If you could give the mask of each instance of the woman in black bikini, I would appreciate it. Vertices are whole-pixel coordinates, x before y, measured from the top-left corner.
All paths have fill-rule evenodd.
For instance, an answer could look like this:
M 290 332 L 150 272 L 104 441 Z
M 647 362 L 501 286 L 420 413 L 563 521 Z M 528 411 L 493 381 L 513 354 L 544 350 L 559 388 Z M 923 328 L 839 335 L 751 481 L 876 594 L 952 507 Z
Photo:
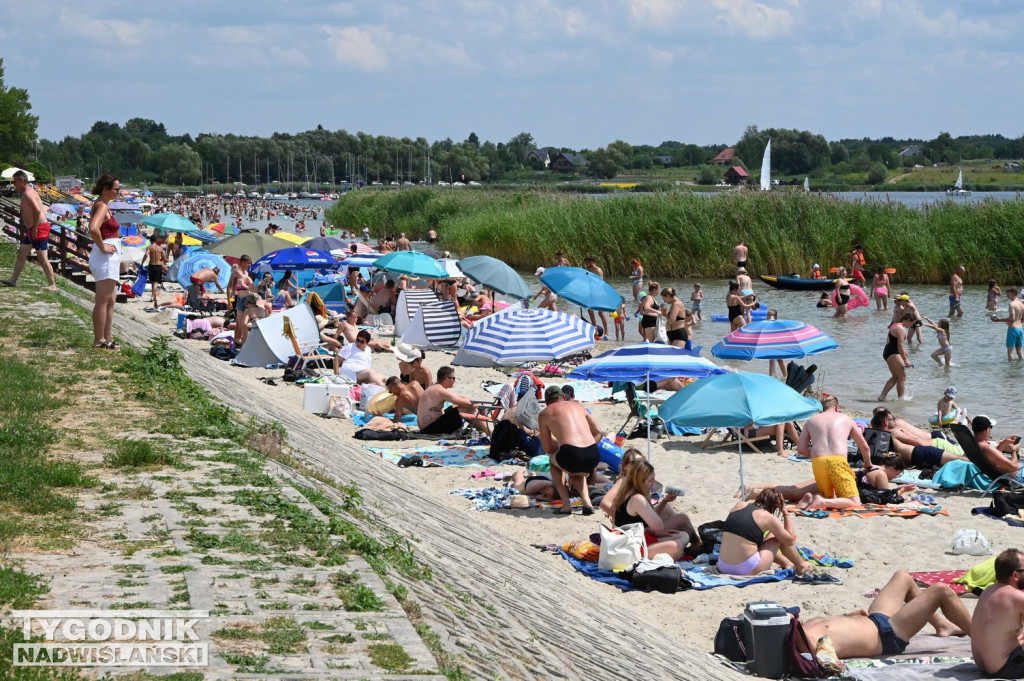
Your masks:
M 648 295 L 641 300 L 639 311 L 641 315 L 640 324 L 640 332 L 644 342 L 650 343 L 655 340 L 658 319 L 660 315 L 660 306 L 657 304 L 656 299 L 660 287 L 658 283 L 651 281 L 648 287 Z
M 744 313 L 747 309 L 756 308 L 759 304 L 753 301 L 747 301 L 740 293 L 739 284 L 734 281 L 729 281 L 729 290 L 726 299 L 731 332 L 745 325 L 745 320 Z
M 734 506 L 727 517 L 722 530 L 718 568 L 723 574 L 736 575 L 753 575 L 768 569 L 774 561 L 784 569 L 793 568 L 798 576 L 806 571 L 807 565 L 798 552 L 795 543 L 796 537 L 792 527 L 792 521 L 781 494 L 773 489 L 765 489 L 760 492 L 753 502 L 741 501 Z
M 850 299 L 851 288 L 849 281 L 845 278 L 847 274 L 846 268 L 839 268 L 834 286 L 836 295 L 835 312 L 834 317 L 846 316 L 847 311 L 847 305 Z
M 878 397 L 878 401 L 884 401 L 892 388 L 896 386 L 898 398 L 903 398 L 905 391 L 906 367 L 912 366 L 909 362 L 905 345 L 908 330 L 915 322 L 914 314 L 907 312 L 902 315 L 900 322 L 896 323 L 889 327 L 886 344 L 882 355 L 888 366 L 892 376 L 886 382 L 881 393 Z
M 632 523 L 639 523 L 643 524 L 647 548 L 646 558 L 652 558 L 660 554 L 667 554 L 675 561 L 681 559 L 689 539 L 687 532 L 665 529 L 665 523 L 650 502 L 650 491 L 655 481 L 654 469 L 647 460 L 633 462 L 627 471 L 622 486 L 614 496 L 614 523 L 616 527 Z
M 691 348 L 689 328 L 694 325 L 692 314 L 686 311 L 684 302 L 677 296 L 674 288 L 664 288 L 661 294 L 666 305 L 663 312 L 667 320 L 667 337 L 670 345 L 687 349 Z

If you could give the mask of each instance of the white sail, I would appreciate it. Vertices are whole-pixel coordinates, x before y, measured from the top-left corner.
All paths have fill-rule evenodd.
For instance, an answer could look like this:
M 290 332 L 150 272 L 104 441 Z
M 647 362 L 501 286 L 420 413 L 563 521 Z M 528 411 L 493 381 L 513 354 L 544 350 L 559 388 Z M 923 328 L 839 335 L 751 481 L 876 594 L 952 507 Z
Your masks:
M 810 189 L 809 184 L 809 177 L 805 177 L 805 179 L 803 185 L 803 191 L 808 193 Z
M 765 149 L 762 163 L 760 181 L 760 188 L 765 191 L 770 190 L 771 185 L 770 168 L 771 161 L 770 156 L 770 147 L 771 143 L 769 139 Z
M 958 178 L 954 186 L 956 190 L 963 190 L 963 183 L 962 168 L 958 174 Z

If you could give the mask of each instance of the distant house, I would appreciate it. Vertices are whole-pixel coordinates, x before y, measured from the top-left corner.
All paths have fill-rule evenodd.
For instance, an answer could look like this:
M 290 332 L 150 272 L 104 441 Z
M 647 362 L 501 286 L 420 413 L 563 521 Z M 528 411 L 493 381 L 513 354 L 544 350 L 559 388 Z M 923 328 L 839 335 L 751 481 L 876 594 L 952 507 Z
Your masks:
M 921 146 L 909 146 L 897 154 L 902 158 L 905 158 L 920 155 L 924 152 Z
M 551 162 L 551 157 L 549 151 L 546 149 L 532 149 L 527 153 L 526 158 L 529 161 L 538 161 L 543 164 L 543 168 L 548 168 Z
M 668 167 L 672 165 L 674 161 L 673 157 L 669 155 L 660 155 L 654 157 L 655 162 L 662 164 L 664 167 Z
M 560 153 L 552 157 L 550 163 L 550 167 L 552 171 L 560 173 L 569 173 L 580 172 L 586 164 L 586 160 L 581 154 L 573 153 Z
M 746 184 L 749 180 L 749 175 L 741 166 L 733 166 L 725 172 L 724 180 L 727 184 L 734 185 Z
M 709 163 L 719 165 L 730 165 L 734 160 L 735 152 L 734 148 L 726 148 L 708 161 Z

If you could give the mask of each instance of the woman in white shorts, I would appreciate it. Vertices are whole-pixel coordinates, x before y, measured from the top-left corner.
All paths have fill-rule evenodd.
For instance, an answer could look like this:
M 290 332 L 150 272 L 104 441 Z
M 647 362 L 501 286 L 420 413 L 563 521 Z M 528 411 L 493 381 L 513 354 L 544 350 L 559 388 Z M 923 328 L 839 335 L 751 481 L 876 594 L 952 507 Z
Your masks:
M 113 340 L 112 327 L 116 297 L 120 281 L 120 225 L 114 218 L 108 206 L 109 201 L 117 198 L 120 188 L 120 179 L 110 173 L 99 176 L 92 192 L 99 197 L 93 205 L 88 229 L 94 245 L 88 261 L 96 284 L 96 296 L 92 316 L 94 335 L 94 348 L 117 350 L 121 347 Z

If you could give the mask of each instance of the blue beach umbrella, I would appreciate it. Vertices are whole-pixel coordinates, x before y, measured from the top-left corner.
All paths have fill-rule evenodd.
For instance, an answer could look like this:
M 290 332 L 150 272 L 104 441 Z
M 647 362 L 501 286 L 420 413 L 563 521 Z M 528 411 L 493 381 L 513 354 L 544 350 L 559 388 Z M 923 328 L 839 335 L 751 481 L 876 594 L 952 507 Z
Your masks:
M 527 299 L 532 295 L 528 286 L 519 274 L 504 262 L 491 256 L 482 255 L 467 258 L 457 261 L 458 268 L 463 274 L 479 284 L 517 299 Z
M 347 242 L 337 237 L 329 236 L 316 237 L 302 244 L 312 249 L 328 252 L 336 250 L 348 250 L 349 247 Z
M 463 349 L 467 352 L 490 358 L 495 364 L 510 365 L 536 361 L 548 361 L 562 358 L 595 346 L 595 327 L 573 315 L 545 310 L 516 308 L 490 315 L 475 322 L 472 328 L 468 331 Z
M 141 223 L 146 226 L 165 231 L 169 231 L 187 233 L 200 231 L 191 221 L 176 213 L 165 212 L 143 217 Z
M 329 253 L 303 247 L 291 247 L 268 253 L 254 262 L 250 271 L 260 273 L 271 271 L 298 270 L 318 269 L 320 270 L 337 268 L 338 262 Z
M 432 258 L 418 251 L 396 251 L 387 254 L 375 260 L 373 266 L 379 269 L 411 276 L 429 279 L 442 279 L 447 277 L 446 271 Z
M 572 267 L 553 267 L 545 270 L 540 279 L 553 293 L 584 308 L 601 311 L 615 311 L 623 301 L 622 296 L 596 274 L 582 268 Z
M 803 396 L 777 379 L 762 374 L 746 373 L 728 373 L 697 381 L 680 390 L 659 408 L 661 418 L 682 427 L 741 428 L 749 426 L 773 425 L 799 419 L 805 419 L 822 410 L 819 402 Z M 740 458 L 740 489 L 744 490 L 744 479 L 741 438 L 737 438 Z
M 197 271 L 208 268 L 210 269 L 219 268 L 217 281 L 222 289 L 226 287 L 230 278 L 231 266 L 222 256 L 204 251 L 194 251 L 183 258 L 176 260 L 171 269 L 175 270 L 173 275 L 175 279 L 182 287 L 186 288 L 192 284 L 190 279 Z M 213 285 L 206 284 L 207 289 Z
M 662 380 L 667 378 L 678 377 L 700 378 L 729 372 L 697 355 L 698 351 L 659 344 L 641 343 L 622 347 L 604 353 L 583 363 L 568 373 L 567 378 L 578 378 L 602 382 L 625 381 L 636 383 Z M 650 430 L 651 424 L 650 391 L 647 391 L 647 456 L 650 460 Z

